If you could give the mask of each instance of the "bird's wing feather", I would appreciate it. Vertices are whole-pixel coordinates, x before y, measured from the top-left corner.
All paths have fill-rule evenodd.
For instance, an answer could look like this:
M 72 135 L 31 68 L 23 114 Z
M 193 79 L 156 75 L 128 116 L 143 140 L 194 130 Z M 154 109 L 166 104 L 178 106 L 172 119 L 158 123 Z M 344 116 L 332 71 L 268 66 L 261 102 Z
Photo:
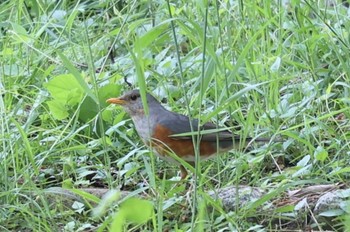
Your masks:
M 171 137 L 174 139 L 181 139 L 185 140 L 192 139 L 192 135 L 184 135 L 176 136 L 176 134 L 181 134 L 193 132 L 198 132 L 198 120 L 196 119 L 191 120 L 193 131 L 191 128 L 190 119 L 186 116 L 178 114 L 171 112 L 170 116 L 166 118 L 162 118 L 159 123 L 164 126 L 171 130 L 174 136 Z M 200 127 L 200 131 L 204 133 L 200 136 L 202 141 L 209 141 L 226 140 L 232 140 L 232 133 L 227 130 L 223 130 L 210 132 L 211 130 L 215 130 L 220 129 L 214 123 L 208 122 Z M 239 137 L 234 137 L 235 141 L 239 139 Z

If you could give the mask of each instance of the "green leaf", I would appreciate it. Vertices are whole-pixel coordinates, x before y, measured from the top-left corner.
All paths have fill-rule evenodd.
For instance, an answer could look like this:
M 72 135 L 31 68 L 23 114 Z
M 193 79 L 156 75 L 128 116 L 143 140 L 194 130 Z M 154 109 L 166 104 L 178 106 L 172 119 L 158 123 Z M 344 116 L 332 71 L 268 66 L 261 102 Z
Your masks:
M 62 185 L 62 187 L 66 189 L 70 189 L 73 188 L 74 184 L 73 183 L 72 178 L 68 178 L 68 179 L 63 180 Z
M 79 115 L 79 119 L 85 122 L 87 122 L 89 121 L 97 115 L 99 111 L 98 105 L 91 97 L 87 96 L 86 96 L 83 101 L 81 105 Z
M 69 74 L 64 74 L 55 77 L 48 82 L 44 85 L 47 89 L 53 99 L 52 101 L 48 101 L 47 103 L 52 114 L 57 120 L 61 120 L 69 116 L 68 112 L 69 106 L 74 106 L 81 102 L 84 94 L 84 91 L 73 75 Z
M 124 214 L 123 214 L 119 212 L 116 214 L 115 214 L 114 218 L 111 224 L 110 229 L 109 231 L 112 232 L 122 232 L 123 225 L 125 222 L 125 218 Z
M 324 147 L 318 146 L 315 151 L 314 154 L 314 158 L 315 156 L 316 160 L 323 162 L 328 156 L 328 152 L 323 148 Z
M 123 214 L 126 220 L 134 223 L 141 224 L 146 222 L 151 218 L 153 211 L 153 206 L 151 202 L 149 201 L 137 198 L 130 198 L 126 200 L 121 204 L 119 213 Z
M 273 72 L 275 72 L 279 71 L 281 64 L 281 58 L 279 57 L 277 57 L 274 63 L 271 65 L 270 70 Z
M 276 209 L 276 212 L 280 213 L 293 212 L 294 208 L 294 206 L 292 205 L 286 205 L 281 207 L 280 207 Z
M 98 92 L 99 100 L 101 104 L 101 107 L 105 107 L 108 105 L 110 105 L 105 101 L 109 98 L 113 97 L 117 97 L 121 95 L 121 89 L 122 85 L 111 84 L 107 84 L 99 88 Z
M 110 231 L 116 232 L 123 231 L 122 228 L 123 228 L 123 224 L 128 221 L 133 223 L 140 224 L 146 223 L 152 217 L 153 213 L 153 207 L 152 202 L 145 200 L 144 200 L 137 198 L 130 198 L 126 200 L 120 205 L 120 207 L 119 212 L 115 215 L 111 224 Z
M 65 105 L 75 105 L 81 102 L 84 92 L 84 91 L 72 74 L 65 74 L 54 77 L 54 78 L 44 85 L 48 90 L 54 100 L 64 104 Z
M 60 52 L 57 49 L 57 53 L 60 57 L 62 61 L 64 66 L 68 69 L 79 84 L 81 88 L 85 91 L 85 93 L 89 96 L 97 103 L 98 101 L 97 97 L 93 94 L 92 90 L 90 89 L 88 85 L 84 80 L 80 73 L 73 65 L 71 61 L 67 58 Z
M 121 207 L 121 211 L 125 214 L 125 218 L 130 221 L 139 224 L 147 222 L 151 217 L 153 212 L 153 206 L 151 202 L 149 201 L 136 198 L 131 198 L 122 203 Z
M 335 210 L 330 210 L 323 212 L 319 214 L 320 216 L 329 217 L 334 217 L 342 215 L 346 214 L 345 213 L 343 210 L 339 209 L 333 209 Z
M 303 157 L 297 164 L 298 167 L 305 167 L 308 163 L 310 160 L 310 155 L 307 155 Z
M 107 122 L 112 123 L 114 118 L 113 117 L 113 112 L 110 110 L 104 110 L 103 112 L 102 110 L 101 116 L 102 114 L 102 119 Z
M 49 107 L 51 113 L 54 118 L 58 120 L 61 120 L 69 116 L 68 111 L 66 107 L 61 102 L 57 101 L 48 101 L 47 103 Z

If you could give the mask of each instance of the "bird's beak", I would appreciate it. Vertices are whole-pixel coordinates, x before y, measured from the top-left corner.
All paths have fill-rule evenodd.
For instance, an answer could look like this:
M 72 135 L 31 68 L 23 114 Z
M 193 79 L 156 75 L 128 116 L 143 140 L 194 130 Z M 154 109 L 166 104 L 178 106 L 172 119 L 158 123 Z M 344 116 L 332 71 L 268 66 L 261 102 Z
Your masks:
M 105 101 L 108 103 L 113 104 L 123 105 L 126 104 L 126 101 L 120 98 L 111 98 Z

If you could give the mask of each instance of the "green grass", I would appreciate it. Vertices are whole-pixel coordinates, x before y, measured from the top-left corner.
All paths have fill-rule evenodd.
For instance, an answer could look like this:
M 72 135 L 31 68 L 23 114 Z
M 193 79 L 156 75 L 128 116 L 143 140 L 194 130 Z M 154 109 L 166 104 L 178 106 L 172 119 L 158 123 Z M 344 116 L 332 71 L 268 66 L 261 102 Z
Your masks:
M 114 230 L 120 227 L 126 231 L 225 231 L 267 231 L 275 229 L 279 218 L 294 221 L 287 213 L 293 213 L 293 208 L 285 208 L 269 213 L 256 210 L 272 199 L 282 199 L 284 191 L 316 184 L 329 184 L 349 181 L 349 92 L 350 87 L 349 40 L 350 23 L 347 9 L 340 3 L 330 7 L 322 1 L 291 1 L 286 5 L 281 1 L 157 1 L 10 1 L 0 2 L 0 122 L 2 147 L 0 154 L 0 230 L 5 231 L 78 231 L 86 228 L 96 231 Z M 125 79 L 143 92 L 153 92 L 160 100 L 167 99 L 167 106 L 174 111 L 197 118 L 202 122 L 212 121 L 222 126 L 232 127 L 235 133 L 244 137 L 275 137 L 275 141 L 266 146 L 256 147 L 252 152 L 233 151 L 200 164 L 195 171 L 199 178 L 191 178 L 192 192 L 184 194 L 189 184 L 175 185 L 171 178 L 177 175 L 178 168 L 159 160 L 143 146 L 129 118 L 121 108 L 108 106 L 105 99 L 119 95 L 130 88 Z M 240 184 L 264 188 L 269 193 L 257 202 L 227 212 L 207 195 L 208 190 Z M 127 191 L 127 201 L 112 194 L 110 201 L 99 199 L 80 190 L 94 187 Z M 74 191 L 80 198 L 67 203 L 56 194 L 48 195 L 52 186 Z M 150 202 L 155 213 L 144 213 L 149 218 L 137 220 L 127 209 L 132 205 L 144 205 L 143 209 L 148 208 Z M 343 225 L 342 216 L 335 218 L 337 229 L 349 224 L 348 218 Z M 133 199 L 142 192 L 145 202 Z M 303 224 L 295 223 L 294 229 L 302 229 Z M 325 225 L 313 223 L 314 229 Z

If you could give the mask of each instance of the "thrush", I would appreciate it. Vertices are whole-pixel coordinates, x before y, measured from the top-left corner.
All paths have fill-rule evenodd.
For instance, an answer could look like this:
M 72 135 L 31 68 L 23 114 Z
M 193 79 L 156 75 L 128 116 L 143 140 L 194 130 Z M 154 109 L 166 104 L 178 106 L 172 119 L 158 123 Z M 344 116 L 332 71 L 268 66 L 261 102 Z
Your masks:
M 241 140 L 240 136 L 233 135 L 229 130 L 218 129 L 217 125 L 209 122 L 199 126 L 199 121 L 178 113 L 167 110 L 155 97 L 146 92 L 147 103 L 149 111 L 149 115 L 146 115 L 139 90 L 132 90 L 117 98 L 111 98 L 107 100 L 108 103 L 121 105 L 130 116 L 135 126 L 137 132 L 145 144 L 152 149 L 155 154 L 165 160 L 180 165 L 181 179 L 185 179 L 188 174 L 186 168 L 173 156 L 175 155 L 193 166 L 195 165 L 195 152 L 196 146 L 198 146 L 198 154 L 201 159 L 207 159 L 218 154 L 241 146 Z M 248 144 L 253 138 L 246 138 L 244 143 Z M 261 139 L 255 139 L 255 141 L 266 141 L 270 139 L 263 138 Z M 198 129 L 201 131 L 198 137 Z

